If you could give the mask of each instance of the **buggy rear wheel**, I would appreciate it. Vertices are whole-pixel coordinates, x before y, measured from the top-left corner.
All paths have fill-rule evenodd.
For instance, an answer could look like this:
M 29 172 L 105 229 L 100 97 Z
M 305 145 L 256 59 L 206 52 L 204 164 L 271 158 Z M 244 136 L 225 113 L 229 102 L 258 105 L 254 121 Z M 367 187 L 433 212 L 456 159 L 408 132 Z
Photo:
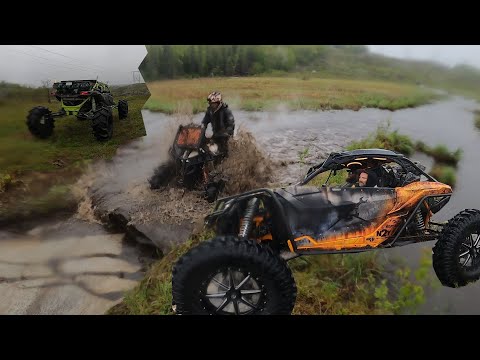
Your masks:
M 112 138 L 113 132 L 113 117 L 111 108 L 103 107 L 98 110 L 94 112 L 92 119 L 92 127 L 93 133 L 95 137 L 98 141 L 106 141 Z
M 49 137 L 53 134 L 54 126 L 54 119 L 51 114 L 51 111 L 45 107 L 39 106 L 30 110 L 26 121 L 28 128 L 32 135 L 42 139 L 45 139 Z
M 461 287 L 478 280 L 480 277 L 480 210 L 469 209 L 461 212 L 448 222 L 433 249 L 433 266 L 436 274 L 442 285 L 449 287 Z
M 230 315 L 291 314 L 295 303 L 296 295 L 296 286 L 291 271 L 284 260 L 277 255 L 270 249 L 250 240 L 241 240 L 234 236 L 220 236 L 200 244 L 189 251 L 178 260 L 173 269 L 172 276 L 172 285 L 173 303 L 177 314 L 191 314 Z

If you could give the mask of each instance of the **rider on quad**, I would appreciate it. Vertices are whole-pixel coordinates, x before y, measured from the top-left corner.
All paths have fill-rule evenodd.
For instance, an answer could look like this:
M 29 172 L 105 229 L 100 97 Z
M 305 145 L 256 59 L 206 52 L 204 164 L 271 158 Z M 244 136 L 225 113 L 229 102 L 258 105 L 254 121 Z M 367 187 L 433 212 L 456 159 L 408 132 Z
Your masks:
M 228 157 L 228 140 L 234 134 L 235 122 L 233 114 L 226 103 L 222 101 L 222 93 L 214 91 L 208 95 L 207 100 L 209 104 L 201 124 L 206 127 L 211 123 L 213 133 L 212 140 L 218 145 L 219 151 L 224 157 Z

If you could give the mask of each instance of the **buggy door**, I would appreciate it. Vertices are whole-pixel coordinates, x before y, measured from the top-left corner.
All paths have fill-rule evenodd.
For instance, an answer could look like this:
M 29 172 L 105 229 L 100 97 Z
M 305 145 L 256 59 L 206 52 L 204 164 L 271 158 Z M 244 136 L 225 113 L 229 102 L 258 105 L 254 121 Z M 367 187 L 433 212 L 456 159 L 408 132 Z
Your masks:
M 308 186 L 298 187 L 286 188 L 282 195 L 287 201 L 286 207 L 291 229 L 295 237 L 307 235 L 315 239 L 320 239 L 335 235 L 340 236 L 359 231 L 378 225 L 385 219 L 387 213 L 393 208 L 395 199 L 395 189 L 387 188 L 360 188 L 324 187 L 320 188 Z

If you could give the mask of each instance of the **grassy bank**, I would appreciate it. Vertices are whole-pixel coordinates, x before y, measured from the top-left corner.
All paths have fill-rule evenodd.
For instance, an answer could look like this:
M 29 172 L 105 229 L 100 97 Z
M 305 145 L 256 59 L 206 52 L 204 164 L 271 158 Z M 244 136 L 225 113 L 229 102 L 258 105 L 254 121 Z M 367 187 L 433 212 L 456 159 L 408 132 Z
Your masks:
M 79 121 L 74 115 L 56 119 L 53 137 L 44 140 L 33 137 L 30 133 L 25 122 L 28 111 L 35 106 L 45 106 L 56 112 L 61 108 L 57 99 L 48 104 L 46 89 L 30 89 L 17 86 L 3 84 L 1 95 L 0 110 L 0 176 L 0 220 L 21 214 L 40 213 L 71 207 L 71 200 L 66 194 L 67 190 L 61 186 L 72 184 L 89 162 L 100 158 L 107 159 L 112 157 L 120 145 L 146 134 L 141 113 L 141 109 L 148 97 L 145 85 L 143 85 L 143 95 L 138 94 L 140 89 L 135 88 L 134 95 L 128 95 L 127 88 L 120 88 L 124 96 L 118 97 L 114 91 L 115 100 L 123 98 L 129 101 L 129 114 L 127 119 L 119 121 L 118 112 L 114 110 L 114 134 L 110 141 L 103 143 L 96 141 L 92 133 L 90 121 Z M 62 191 L 64 195 L 59 195 Z
M 374 148 L 387 149 L 401 153 L 407 156 L 409 156 L 413 154 L 415 150 L 415 144 L 408 136 L 400 134 L 396 130 L 392 132 L 389 121 L 386 125 L 381 125 L 364 139 L 358 141 L 354 141 L 345 148 L 348 150 L 363 149 Z
M 445 145 L 441 144 L 437 145 L 434 147 L 430 147 L 420 141 L 418 141 L 415 146 L 416 150 L 424 153 L 432 157 L 436 163 L 456 167 L 462 156 L 462 150 L 458 149 L 454 151 L 450 151 Z
M 444 165 L 436 163 L 432 168 L 430 172 L 431 176 L 432 176 L 441 182 L 449 185 L 453 187 L 455 187 L 457 180 L 456 174 L 456 170 L 453 166 Z
M 480 110 L 476 110 L 475 113 L 474 123 L 476 127 L 476 128 L 480 129 Z
M 203 112 L 206 108 L 206 96 L 213 90 L 221 91 L 224 95 L 225 100 L 231 107 L 249 111 L 256 111 L 274 109 L 281 104 L 293 110 L 351 109 L 356 110 L 365 107 L 395 110 L 403 108 L 419 106 L 439 98 L 439 96 L 427 90 L 411 85 L 403 85 L 392 83 L 355 80 L 322 79 L 316 78 L 306 79 L 291 77 L 235 77 L 230 78 L 211 78 L 172 80 L 150 82 L 148 86 L 152 97 L 145 103 L 145 108 L 170 114 L 175 112 L 177 108 L 186 102 L 193 108 L 194 113 Z

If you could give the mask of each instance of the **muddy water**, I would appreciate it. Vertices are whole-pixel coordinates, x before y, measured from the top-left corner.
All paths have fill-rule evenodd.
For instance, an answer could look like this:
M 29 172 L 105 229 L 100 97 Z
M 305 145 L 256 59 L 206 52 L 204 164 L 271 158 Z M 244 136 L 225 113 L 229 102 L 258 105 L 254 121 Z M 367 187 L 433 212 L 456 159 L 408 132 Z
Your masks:
M 122 234 L 108 234 L 100 224 L 94 224 L 73 218 L 66 220 L 44 223 L 25 232 L 13 229 L 0 231 L 0 314 L 103 314 L 111 307 L 122 300 L 125 292 L 134 287 L 144 275 L 144 258 L 140 257 L 138 247 L 124 243 Z
M 474 128 L 472 111 L 478 107 L 474 102 L 459 98 L 452 98 L 448 100 L 414 109 L 407 109 L 394 112 L 372 109 L 362 109 L 358 111 L 327 111 L 323 112 L 301 111 L 290 112 L 281 110 L 274 112 L 254 112 L 234 111 L 237 128 L 243 128 L 253 133 L 262 149 L 269 154 L 275 164 L 274 173 L 276 182 L 285 184 L 298 181 L 311 165 L 323 159 L 330 152 L 339 150 L 351 141 L 365 137 L 380 124 L 390 121 L 392 129 L 397 129 L 417 140 L 421 140 L 432 146 L 442 143 L 453 149 L 460 147 L 464 150 L 464 156 L 458 167 L 457 184 L 454 195 L 449 203 L 434 220 L 442 221 L 452 217 L 464 208 L 480 208 L 480 193 L 477 182 L 480 177 L 480 171 L 477 166 L 477 160 L 480 153 L 480 132 Z M 480 314 L 480 308 L 477 304 L 480 297 L 480 282 L 460 289 L 441 288 L 428 296 L 426 305 L 421 308 L 420 313 Z M 388 257 L 400 256 L 412 267 L 418 267 L 423 248 L 431 249 L 433 242 L 414 246 L 410 246 L 384 251 Z M 156 124 L 156 131 L 163 131 L 157 124 L 171 121 L 165 115 L 144 111 L 143 115 L 147 128 Z M 417 153 L 413 158 L 431 166 L 431 160 Z M 194 117 L 194 122 L 200 122 L 203 114 L 199 114 Z
M 201 190 L 191 191 L 175 186 L 174 181 L 169 186 L 151 191 L 148 182 L 158 165 L 164 164 L 168 157 L 168 150 L 172 144 L 179 125 L 191 123 L 194 117 L 186 115 L 168 116 L 157 114 L 152 117 L 144 113 L 147 136 L 121 148 L 111 161 L 96 163 L 81 180 L 82 188 L 87 188 L 85 201 L 82 202 L 82 209 L 93 205 L 95 215 L 109 222 L 113 222 L 126 231 L 129 237 L 133 237 L 136 241 L 153 244 L 163 253 L 168 252 L 175 244 L 185 242 L 192 233 L 202 229 L 205 215 L 212 210 L 214 204 L 205 201 Z M 240 130 L 230 145 L 230 156 L 218 168 L 225 179 L 236 179 L 227 183 L 223 195 L 234 194 L 270 184 L 272 171 L 269 158 L 256 148 L 254 137 L 250 134 Z

